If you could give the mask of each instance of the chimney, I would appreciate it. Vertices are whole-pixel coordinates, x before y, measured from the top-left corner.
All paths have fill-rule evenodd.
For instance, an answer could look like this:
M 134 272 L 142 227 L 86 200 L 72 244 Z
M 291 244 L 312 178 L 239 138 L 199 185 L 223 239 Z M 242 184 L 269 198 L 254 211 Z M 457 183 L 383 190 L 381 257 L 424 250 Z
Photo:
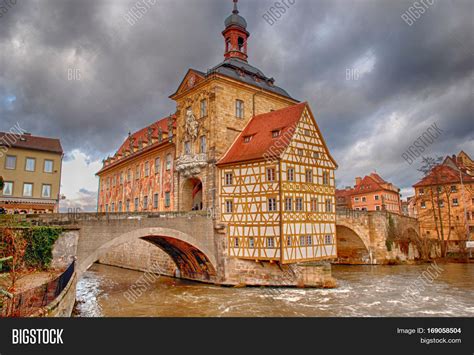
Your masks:
M 362 178 L 360 177 L 356 177 L 355 181 L 356 183 L 356 187 L 358 184 L 359 186 L 362 180 Z

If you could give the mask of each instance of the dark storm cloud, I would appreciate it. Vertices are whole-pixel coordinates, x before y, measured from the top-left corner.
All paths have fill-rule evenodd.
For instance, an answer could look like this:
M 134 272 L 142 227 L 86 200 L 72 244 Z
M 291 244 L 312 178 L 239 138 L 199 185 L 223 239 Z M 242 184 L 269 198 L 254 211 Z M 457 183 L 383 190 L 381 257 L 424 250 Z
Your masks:
M 329 145 L 340 165 L 339 183 L 351 185 L 353 176 L 369 173 L 374 169 L 403 188 L 411 186 L 418 177 L 416 167 L 407 165 L 400 156 L 416 137 L 436 121 L 446 134 L 430 148 L 432 155 L 453 154 L 462 148 L 474 154 L 472 91 L 474 48 L 473 2 L 466 0 L 436 0 L 411 27 L 400 18 L 414 1 L 298 0 L 272 27 L 261 17 L 275 2 L 242 0 L 239 5 L 250 26 L 250 62 L 264 71 L 295 97 L 310 102 Z M 231 0 L 160 0 L 132 27 L 123 18 L 135 1 L 18 0 L 17 4 L 0 18 L 0 129 L 5 130 L 17 121 L 34 133 L 61 137 L 67 153 L 77 148 L 97 158 L 111 153 L 128 133 L 175 111 L 174 103 L 167 98 L 176 88 L 189 67 L 206 70 L 222 60 L 223 42 L 221 34 L 225 17 L 231 12 Z M 346 71 L 357 68 L 361 73 L 359 80 L 346 80 Z M 79 69 L 80 80 L 67 80 L 72 69 Z M 2 104 L 6 97 L 17 97 L 13 104 Z

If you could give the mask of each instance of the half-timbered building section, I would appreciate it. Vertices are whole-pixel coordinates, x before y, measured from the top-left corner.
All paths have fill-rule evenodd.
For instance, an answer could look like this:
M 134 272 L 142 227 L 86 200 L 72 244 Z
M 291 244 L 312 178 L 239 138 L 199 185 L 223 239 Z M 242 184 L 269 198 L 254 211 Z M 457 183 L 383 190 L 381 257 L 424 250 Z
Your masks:
M 175 147 L 173 141 L 174 133 L 174 117 L 169 117 L 161 120 L 129 136 L 113 157 L 104 160 L 104 166 L 98 174 L 100 181 L 99 190 L 98 211 L 106 213 L 140 212 L 174 211 L 174 169 Z
M 335 194 L 335 171 L 337 166 L 330 154 L 308 105 L 304 105 L 304 109 L 293 136 L 281 160 L 283 208 L 282 215 L 282 263 L 304 262 L 337 257 L 336 246 L 335 209 L 336 205 Z
M 228 227 L 229 256 L 254 260 L 266 260 L 290 263 L 336 258 L 335 217 L 335 179 L 334 172 L 337 167 L 329 152 L 307 103 L 302 103 L 287 108 L 254 117 L 238 137 L 230 149 L 219 163 L 221 219 Z

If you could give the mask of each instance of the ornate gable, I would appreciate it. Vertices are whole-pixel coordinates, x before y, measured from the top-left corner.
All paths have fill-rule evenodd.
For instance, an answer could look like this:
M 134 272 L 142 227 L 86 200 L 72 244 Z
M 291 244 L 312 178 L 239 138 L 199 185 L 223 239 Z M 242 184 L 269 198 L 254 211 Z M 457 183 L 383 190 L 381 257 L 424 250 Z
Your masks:
M 206 79 L 206 78 L 205 74 L 199 71 L 193 69 L 189 69 L 187 73 L 178 88 L 176 92 L 172 95 L 169 97 L 172 99 L 185 93 L 192 89 L 198 85 Z

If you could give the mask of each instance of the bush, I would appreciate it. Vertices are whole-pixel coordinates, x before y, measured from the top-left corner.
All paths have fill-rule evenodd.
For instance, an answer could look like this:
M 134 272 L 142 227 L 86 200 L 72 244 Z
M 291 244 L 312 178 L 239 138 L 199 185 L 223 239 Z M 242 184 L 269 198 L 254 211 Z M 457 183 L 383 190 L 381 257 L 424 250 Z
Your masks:
M 46 269 L 50 266 L 52 259 L 52 251 L 54 244 L 60 236 L 62 231 L 61 228 L 41 227 L 36 227 L 24 230 L 24 237 L 27 243 L 26 253 L 24 258 L 26 266 L 39 269 Z

